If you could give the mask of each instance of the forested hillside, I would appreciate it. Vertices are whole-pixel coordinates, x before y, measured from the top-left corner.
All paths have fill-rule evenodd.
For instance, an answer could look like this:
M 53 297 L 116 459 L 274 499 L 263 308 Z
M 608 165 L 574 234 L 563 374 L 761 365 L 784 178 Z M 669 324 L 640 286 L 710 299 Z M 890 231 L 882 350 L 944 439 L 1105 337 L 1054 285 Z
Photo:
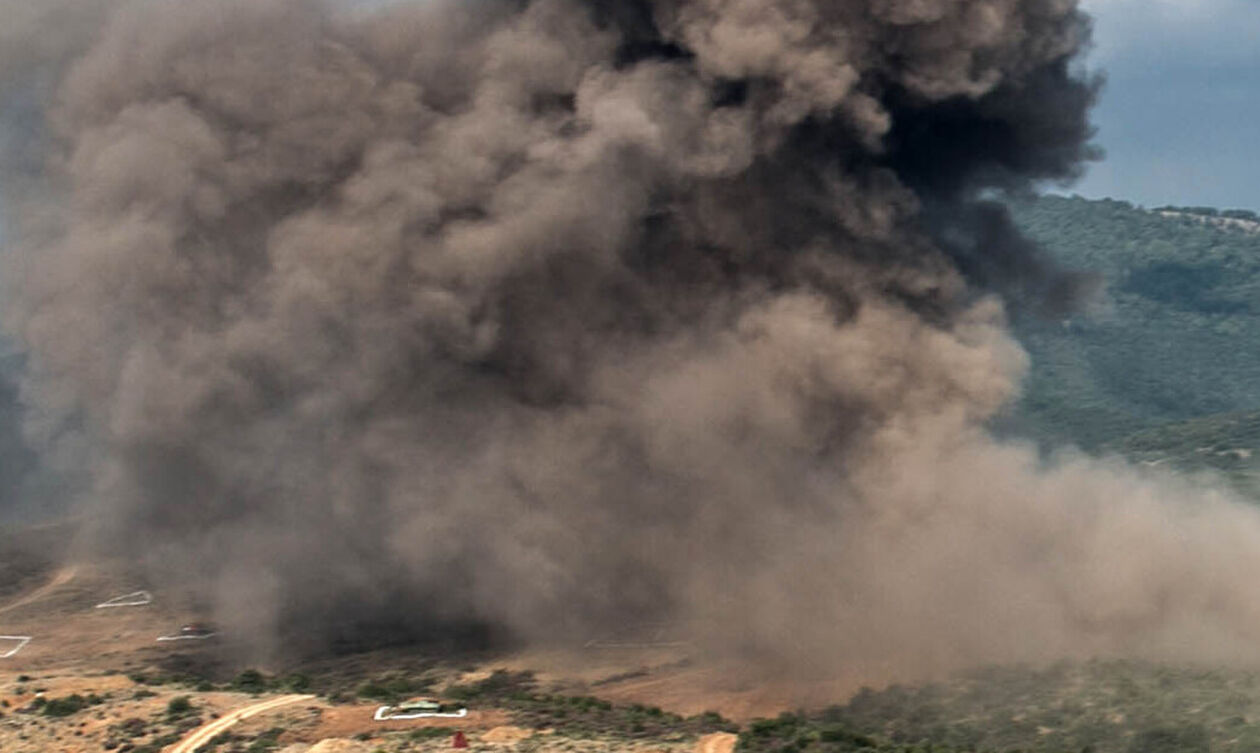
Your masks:
M 1173 424 L 1190 419 L 1260 410 L 1260 235 L 1249 211 L 1221 212 L 1200 208 L 1146 210 L 1121 201 L 1049 196 L 1010 206 L 1017 224 L 1063 265 L 1100 274 L 1103 287 L 1099 300 L 1089 308 L 1060 321 L 1019 315 L 1014 328 L 1034 359 L 1024 398 L 998 427 L 1049 441 L 1070 441 L 1090 449 L 1111 448 L 1131 449 L 1130 435 L 1145 432 L 1139 444 L 1149 456 L 1162 435 L 1180 447 L 1186 438 Z M 1191 447 L 1192 454 L 1212 442 Z M 1237 450 L 1231 445 L 1212 452 Z
M 1064 267 L 1097 274 L 1103 286 L 1096 302 L 1066 318 L 1048 319 L 1037 313 L 1014 313 L 1014 329 L 1033 359 L 1022 399 L 994 424 L 998 431 L 1033 438 L 1047 446 L 1069 442 L 1092 451 L 1119 451 L 1139 461 L 1224 471 L 1260 495 L 1260 217 L 1250 211 L 1165 207 L 1147 210 L 1122 201 L 1047 196 L 1009 205 L 1016 224 Z M 51 488 L 52 479 L 34 473 L 33 455 L 21 445 L 15 381 L 21 358 L 0 347 L 0 514 L 22 506 L 32 510 L 31 499 L 56 500 L 66 495 Z

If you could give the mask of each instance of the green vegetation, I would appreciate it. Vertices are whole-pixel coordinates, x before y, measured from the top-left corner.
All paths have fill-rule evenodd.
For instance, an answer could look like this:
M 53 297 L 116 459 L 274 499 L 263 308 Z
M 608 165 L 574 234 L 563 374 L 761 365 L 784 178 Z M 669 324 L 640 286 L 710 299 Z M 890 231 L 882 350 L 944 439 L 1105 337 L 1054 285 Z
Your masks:
M 283 679 L 282 684 L 289 691 L 300 693 L 308 692 L 312 686 L 311 680 L 307 675 L 299 673 L 295 673 L 289 675 Z
M 366 682 L 358 687 L 357 692 L 358 697 L 376 700 L 390 704 L 396 703 L 409 697 L 429 691 L 433 684 L 433 679 L 423 677 L 417 678 L 404 675 L 392 675 Z
M 558 734 L 570 737 L 612 737 L 677 741 L 716 731 L 735 731 L 737 727 L 714 712 L 688 717 L 670 713 L 656 707 L 640 705 L 616 705 L 594 697 L 561 695 L 539 692 L 533 673 L 497 670 L 489 677 L 477 683 L 449 686 L 442 694 L 447 697 L 505 709 L 512 714 L 513 724 L 532 729 L 553 729 Z
M 80 711 L 89 705 L 89 700 L 77 693 L 63 698 L 48 699 L 42 704 L 42 712 L 45 716 L 54 717 L 63 717 L 71 715 Z
M 107 698 L 93 693 L 85 697 L 79 694 L 74 694 L 61 698 L 46 699 L 41 697 L 36 699 L 32 705 L 40 710 L 45 716 L 57 718 L 69 716 L 78 712 L 90 706 L 95 706 L 104 703 Z
M 1260 749 L 1260 675 L 1253 673 L 1181 668 L 1118 661 L 1062 664 L 1043 669 L 1002 667 L 977 670 L 960 675 L 948 682 L 913 688 L 895 686 L 882 691 L 861 690 L 849 703 L 812 716 L 753 723 L 743 736 L 750 741 L 741 751 L 785 750 L 763 746 L 760 741 L 795 740 L 804 734 L 809 745 L 798 750 L 862 750 L 852 736 L 823 748 L 822 732 L 835 724 L 836 734 L 855 734 L 884 745 L 933 745 L 933 750 L 1023 751 L 1027 753 L 1059 753 L 1089 750 L 1102 753 L 1238 753 Z
M 119 723 L 112 728 L 113 732 L 127 738 L 131 738 L 143 736 L 146 732 L 147 728 L 146 722 L 140 718 L 131 718 Z
M 169 701 L 167 707 L 167 718 L 174 719 L 185 716 L 192 712 L 194 709 L 189 696 L 176 696 Z
M 1228 480 L 1235 489 L 1254 499 L 1260 499 L 1260 412 L 1217 414 L 1215 415 L 1164 424 L 1134 433 L 1107 445 L 1102 449 L 1120 453 L 1133 460 L 1151 466 L 1162 466 L 1182 472 L 1211 471 Z
M 261 693 L 267 690 L 271 684 L 268 678 L 256 669 L 246 669 L 237 675 L 231 685 L 232 689 L 241 692 L 256 694 Z
M 193 673 L 187 673 L 151 674 L 143 672 L 134 672 L 127 675 L 134 684 L 152 686 L 181 685 L 201 691 L 214 689 L 214 685 L 208 679 Z
M 156 738 L 145 744 L 132 748 L 130 753 L 161 753 L 166 747 L 179 741 L 181 737 L 181 733 L 171 733 Z
M 1090 310 L 1056 321 L 1016 314 L 1013 328 L 1034 359 L 1023 398 L 999 426 L 1049 441 L 1070 441 L 1092 450 L 1123 441 L 1129 434 L 1208 415 L 1253 411 L 1260 407 L 1260 282 L 1260 233 L 1204 220 L 1210 217 L 1251 219 L 1242 209 L 1221 213 L 1200 208 L 1169 208 L 1170 216 L 1119 201 L 1048 196 L 1010 205 L 1015 222 L 1065 267 L 1097 273 L 1105 287 L 1101 301 Z
M 740 735 L 736 750 L 741 753 L 856 753 L 864 751 L 884 753 L 952 753 L 963 750 L 926 742 L 911 744 L 900 744 L 883 741 L 853 731 L 827 713 L 812 716 L 786 713 L 774 719 L 755 720 Z
M 285 732 L 283 728 L 276 727 L 267 730 L 255 738 L 246 749 L 246 753 L 266 753 L 273 750 L 279 746 L 279 736 Z

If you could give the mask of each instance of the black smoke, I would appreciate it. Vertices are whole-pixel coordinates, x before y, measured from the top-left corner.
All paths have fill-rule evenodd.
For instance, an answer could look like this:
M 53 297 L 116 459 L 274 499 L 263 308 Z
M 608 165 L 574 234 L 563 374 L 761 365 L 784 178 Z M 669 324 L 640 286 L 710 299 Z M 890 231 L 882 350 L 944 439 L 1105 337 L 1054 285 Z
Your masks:
M 5 62 L 57 82 L 42 91 L 38 158 L 8 210 L 6 324 L 27 353 L 28 432 L 46 454 L 78 458 L 93 482 L 83 499 L 98 546 L 143 561 L 168 587 L 194 591 L 237 633 L 352 647 L 415 635 L 573 642 L 647 616 L 677 621 L 709 650 L 743 650 L 793 666 L 834 666 L 857 657 L 899 666 L 1194 645 L 1255 645 L 1246 609 L 1191 626 L 1205 592 L 1234 593 L 1233 563 L 1255 556 L 1242 540 L 1197 560 L 1165 526 L 1179 499 L 1125 471 L 1074 460 L 1046 468 L 1031 449 L 994 443 L 983 426 L 1016 392 L 1027 359 L 1005 330 L 1005 305 L 1070 306 L 1079 285 L 1044 262 L 987 199 L 1073 177 L 1090 156 L 1088 115 L 1098 84 L 1072 63 L 1088 39 L 1088 21 L 1070 0 L 668 0 L 632 2 L 425 0 L 366 10 L 304 0 L 113 0 L 60 46 Z M 1210 531 L 1255 530 L 1252 514 L 1215 500 Z M 25 17 L 36 35 L 48 16 Z M 76 3 L 47 5 L 74 16 Z

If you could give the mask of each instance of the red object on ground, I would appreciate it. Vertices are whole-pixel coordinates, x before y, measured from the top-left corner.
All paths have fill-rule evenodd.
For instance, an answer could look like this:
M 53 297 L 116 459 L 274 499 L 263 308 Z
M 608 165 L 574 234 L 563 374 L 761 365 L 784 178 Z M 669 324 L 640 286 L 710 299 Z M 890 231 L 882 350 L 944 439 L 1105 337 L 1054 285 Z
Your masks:
M 454 748 L 467 748 L 469 747 L 467 739 L 465 735 L 462 731 L 458 731 L 453 735 L 452 746 Z

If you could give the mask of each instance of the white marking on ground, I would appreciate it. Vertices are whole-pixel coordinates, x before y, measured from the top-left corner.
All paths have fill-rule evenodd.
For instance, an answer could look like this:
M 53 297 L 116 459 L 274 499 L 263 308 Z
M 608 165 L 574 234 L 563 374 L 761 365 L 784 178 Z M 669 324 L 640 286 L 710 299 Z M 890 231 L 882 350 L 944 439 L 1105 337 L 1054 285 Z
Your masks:
M 197 635 L 173 635 L 159 636 L 156 640 L 160 642 L 164 642 L 186 640 L 205 640 L 217 635 L 217 633 L 212 633 Z
M 136 592 L 125 594 L 95 605 L 96 609 L 139 606 L 149 605 L 153 599 L 151 592 L 141 590 Z
M 397 714 L 391 715 L 387 713 L 394 707 L 389 706 L 380 706 L 374 714 L 374 719 L 378 721 L 399 720 L 405 720 L 423 718 L 463 718 L 467 716 L 467 708 L 461 709 L 457 712 L 448 713 L 432 712 L 421 712 L 410 714 Z
M 14 656 L 32 640 L 32 636 L 24 636 L 0 635 L 0 641 L 16 641 L 17 645 L 6 653 L 0 654 L 0 658 L 8 658 Z

